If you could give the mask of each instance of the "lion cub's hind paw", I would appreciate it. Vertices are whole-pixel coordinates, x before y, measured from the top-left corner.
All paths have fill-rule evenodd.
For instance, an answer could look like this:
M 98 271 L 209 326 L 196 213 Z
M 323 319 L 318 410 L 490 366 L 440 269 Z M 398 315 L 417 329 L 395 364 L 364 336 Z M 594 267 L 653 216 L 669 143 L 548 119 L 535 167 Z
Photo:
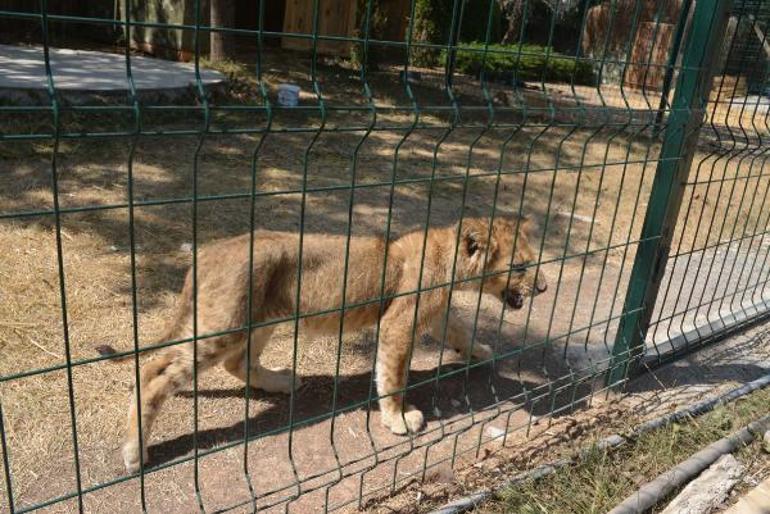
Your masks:
M 382 413 L 382 421 L 383 425 L 390 429 L 394 434 L 401 435 L 405 435 L 408 433 L 415 433 L 420 431 L 424 423 L 424 418 L 421 411 L 410 405 L 404 412 L 398 411 L 391 413 Z
M 260 367 L 259 369 L 251 371 L 256 375 L 252 380 L 252 384 L 258 388 L 271 393 L 282 393 L 289 394 L 294 390 L 301 388 L 302 381 L 299 375 L 293 377 L 293 373 L 291 369 L 269 369 Z
M 125 443 L 122 449 L 122 455 L 126 471 L 130 474 L 137 473 L 140 469 L 140 454 L 138 441 L 132 442 L 130 441 Z M 143 451 L 143 462 L 146 467 L 149 459 L 146 447 Z

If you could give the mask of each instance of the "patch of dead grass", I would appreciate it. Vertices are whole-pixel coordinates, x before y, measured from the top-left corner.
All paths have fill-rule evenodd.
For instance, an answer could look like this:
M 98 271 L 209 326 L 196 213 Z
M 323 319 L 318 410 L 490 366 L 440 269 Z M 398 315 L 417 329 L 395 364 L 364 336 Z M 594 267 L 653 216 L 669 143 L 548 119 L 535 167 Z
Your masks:
M 762 390 L 701 416 L 647 433 L 632 443 L 611 451 L 595 450 L 577 465 L 563 468 L 541 480 L 526 482 L 501 491 L 496 500 L 476 509 L 480 513 L 506 512 L 527 514 L 594 513 L 607 512 L 644 484 L 713 442 L 726 436 L 765 414 L 770 396 L 770 391 Z M 755 441 L 737 453 L 740 459 L 749 465 L 747 475 L 769 471 L 770 458 L 760 450 L 761 442 Z M 664 503 L 653 511 L 663 510 Z

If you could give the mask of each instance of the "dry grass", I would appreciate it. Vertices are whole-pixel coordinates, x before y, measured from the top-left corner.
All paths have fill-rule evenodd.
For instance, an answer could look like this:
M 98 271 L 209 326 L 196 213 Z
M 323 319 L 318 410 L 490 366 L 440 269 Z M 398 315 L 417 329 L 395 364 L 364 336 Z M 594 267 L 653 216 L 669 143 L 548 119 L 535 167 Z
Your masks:
M 589 324 L 593 320 L 592 305 L 600 298 L 598 320 L 622 297 L 633 253 L 622 245 L 638 237 L 655 168 L 656 142 L 608 127 L 600 130 L 554 126 L 544 131 L 535 118 L 522 128 L 457 128 L 439 145 L 446 119 L 439 112 L 425 112 L 422 127 L 403 139 L 413 118 L 402 113 L 380 114 L 377 129 L 360 145 L 356 182 L 365 187 L 356 191 L 352 231 L 360 235 L 382 230 L 387 216 L 391 174 L 398 147 L 398 180 L 413 179 L 394 189 L 393 230 L 398 233 L 423 226 L 434 151 L 438 157 L 430 222 L 438 226 L 456 221 L 463 200 L 463 175 L 482 175 L 467 181 L 466 214 L 489 214 L 494 190 L 499 188 L 498 211 L 509 215 L 521 209 L 538 222 L 544 242 L 543 261 L 596 250 L 592 257 L 551 264 L 546 269 L 554 281 L 561 274 L 564 285 L 534 309 L 531 339 Z M 122 351 L 133 348 L 128 214 L 125 208 L 63 214 L 62 233 L 70 355 L 73 362 L 93 357 L 96 345 L 109 344 Z M 0 220 L 0 377 L 65 363 L 59 278 L 53 216 L 45 215 Z M 17 506 L 73 491 L 71 420 L 66 371 L 62 370 L 0 382 Z M 259 154 L 256 190 L 272 194 L 258 198 L 255 227 L 297 230 L 302 195 L 282 192 L 299 188 L 306 172 L 308 188 L 344 186 L 350 184 L 352 155 L 364 132 L 323 132 L 304 161 L 314 132 L 268 135 Z M 161 330 L 191 257 L 185 246 L 192 238 L 191 206 L 188 202 L 137 207 L 135 222 L 137 266 L 139 346 L 152 343 Z M 133 366 L 100 362 L 73 369 L 74 405 L 85 486 L 121 475 L 117 454 L 127 399 L 133 383 Z M 60 205 L 66 209 L 115 205 L 127 202 L 127 138 L 65 140 L 58 151 Z M 198 136 L 139 138 L 133 160 L 135 198 L 141 202 L 190 198 Z M 0 202 L 3 214 L 52 209 L 50 142 L 6 142 L 0 145 Z M 198 195 L 207 196 L 248 193 L 251 184 L 252 156 L 259 139 L 251 134 L 205 137 L 198 160 Z M 736 208 L 742 195 L 768 187 L 768 177 L 744 180 L 729 194 L 712 188 L 692 196 L 693 208 L 749 226 L 766 223 L 764 201 Z M 199 388 L 213 393 L 200 397 L 202 431 L 238 423 L 243 415 L 242 388 L 233 379 L 216 374 L 202 377 Z M 249 200 L 242 198 L 199 203 L 197 228 L 201 244 L 249 230 Z M 348 189 L 307 194 L 305 231 L 324 233 L 346 232 Z M 331 338 L 300 346 L 297 372 L 310 378 L 333 374 L 338 341 Z M 365 104 L 354 72 L 337 67 L 321 67 L 328 105 Z M 365 380 L 371 368 L 371 339 L 356 337 L 342 351 L 342 375 Z M 157 436 L 179 437 L 190 432 L 190 397 L 170 399 L 167 412 L 182 412 L 181 416 L 161 415 Z M 371 79 L 380 106 L 405 104 L 393 70 L 384 70 Z M 745 161 L 699 156 L 699 177 L 715 162 L 715 178 L 759 173 Z M 309 91 L 305 61 L 286 67 L 275 58 L 265 73 L 270 86 L 291 78 Z M 293 340 L 290 327 L 281 328 L 265 357 L 270 365 L 290 364 Z M 271 398 L 259 396 L 252 400 L 251 412 L 273 415 L 264 426 L 281 425 L 286 417 Z M 274 125 L 318 128 L 317 114 L 278 113 Z M 126 122 L 92 115 L 64 120 L 68 131 Z M 579 293 L 590 298 L 571 316 L 557 316 L 552 333 L 545 330 L 555 305 L 573 305 Z M 156 119 L 148 115 L 146 127 L 175 126 L 198 127 L 201 120 L 188 116 Z M 215 126 L 261 126 L 264 119 L 222 114 L 215 118 Z M 415 90 L 422 102 L 448 102 L 429 77 Z M 366 121 L 366 116 L 330 110 L 327 128 Z M 258 102 L 250 79 L 235 67 L 243 103 Z M 463 85 L 462 105 L 484 104 L 480 92 Z M 576 284 L 584 266 L 597 273 L 607 262 L 608 274 Z M 685 245 L 704 244 L 703 233 L 686 231 L 680 237 Z M 329 396 L 332 385 L 328 380 L 311 378 L 309 387 Z M 47 127 L 45 117 L 24 120 L 29 131 Z M 505 171 L 531 171 L 505 175 L 498 187 L 494 175 L 500 165 Z M 611 336 L 594 333 L 590 343 L 600 346 Z M 524 320 L 507 314 L 508 323 L 519 331 Z M 429 371 L 436 357 L 426 357 L 418 365 Z M 570 221 L 570 212 L 594 221 Z M 312 106 L 315 100 L 304 95 L 303 104 Z
M 645 483 L 671 468 L 697 451 L 765 414 L 770 391 L 764 390 L 702 416 L 645 434 L 633 443 L 611 452 L 596 450 L 578 465 L 562 469 L 542 480 L 524 483 L 501 492 L 497 500 L 477 509 L 481 513 L 506 512 L 528 514 L 542 513 L 555 514 L 565 513 L 576 514 L 607 512 Z M 738 452 L 737 457 L 747 465 L 744 488 L 754 479 L 770 474 L 770 458 L 761 449 L 761 442 L 756 441 Z M 654 512 L 666 507 L 664 501 Z

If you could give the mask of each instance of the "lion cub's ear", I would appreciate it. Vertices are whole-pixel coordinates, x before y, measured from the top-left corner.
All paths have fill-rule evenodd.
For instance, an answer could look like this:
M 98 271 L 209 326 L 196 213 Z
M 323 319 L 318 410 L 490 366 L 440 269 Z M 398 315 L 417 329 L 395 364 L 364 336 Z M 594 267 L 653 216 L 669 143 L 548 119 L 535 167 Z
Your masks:
M 524 233 L 525 235 L 530 236 L 534 233 L 537 227 L 534 221 L 528 216 L 524 215 L 519 217 L 518 226 L 518 230 Z

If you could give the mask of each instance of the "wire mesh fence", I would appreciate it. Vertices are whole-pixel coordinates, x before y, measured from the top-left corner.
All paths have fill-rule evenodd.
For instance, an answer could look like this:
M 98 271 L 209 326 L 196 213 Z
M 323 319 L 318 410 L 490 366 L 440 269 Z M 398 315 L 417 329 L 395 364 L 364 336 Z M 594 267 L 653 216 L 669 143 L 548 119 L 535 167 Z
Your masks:
M 432 469 L 476 457 L 492 444 L 513 444 L 547 429 L 552 419 L 592 404 L 639 372 L 766 316 L 768 183 L 764 172 L 768 105 L 766 85 L 769 3 L 757 1 L 485 2 L 457 0 L 232 2 L 190 0 L 177 4 L 124 0 L 111 8 L 41 0 L 37 5 L 1 1 L 0 104 L 0 346 L 0 436 L 5 484 L 1 508 L 12 511 L 324 511 L 365 507 L 412 480 L 425 480 Z M 300 87 L 297 104 L 281 95 L 287 83 Z M 190 61 L 187 65 L 145 57 L 144 51 Z M 207 57 L 225 48 L 229 59 L 215 63 Z

